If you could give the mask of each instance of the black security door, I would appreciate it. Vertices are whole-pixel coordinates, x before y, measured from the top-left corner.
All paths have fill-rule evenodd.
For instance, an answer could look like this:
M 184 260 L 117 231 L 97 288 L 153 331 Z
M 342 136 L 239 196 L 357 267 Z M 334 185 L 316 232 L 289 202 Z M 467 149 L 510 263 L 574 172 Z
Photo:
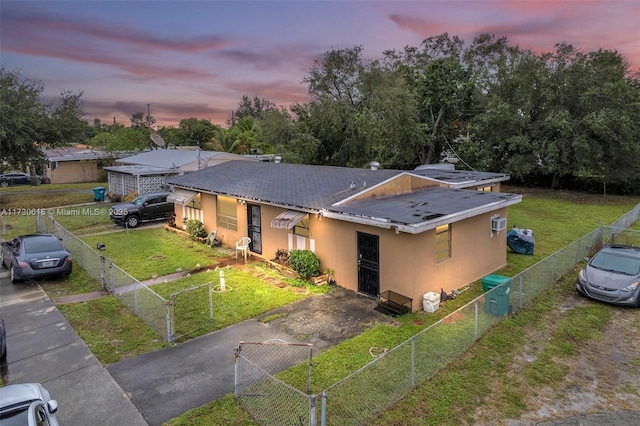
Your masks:
M 249 247 L 251 251 L 258 254 L 262 254 L 261 229 L 261 210 L 259 205 L 247 204 L 248 232 L 248 236 L 251 240 Z
M 380 288 L 379 277 L 379 236 L 359 232 L 357 233 L 358 277 L 358 291 L 365 294 L 376 297 L 379 293 Z

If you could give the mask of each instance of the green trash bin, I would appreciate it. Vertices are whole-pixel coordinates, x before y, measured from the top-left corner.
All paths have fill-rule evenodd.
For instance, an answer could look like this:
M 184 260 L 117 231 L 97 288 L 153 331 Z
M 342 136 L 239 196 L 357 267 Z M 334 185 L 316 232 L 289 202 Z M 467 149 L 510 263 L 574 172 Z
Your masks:
M 510 299 L 511 285 L 511 278 L 509 277 L 498 275 L 488 275 L 482 279 L 483 292 L 487 293 L 485 296 L 485 312 L 498 316 L 504 316 L 511 311 Z
M 94 188 L 93 189 L 94 197 L 94 201 L 98 202 L 99 201 L 104 201 L 105 193 L 105 187 L 96 187 Z

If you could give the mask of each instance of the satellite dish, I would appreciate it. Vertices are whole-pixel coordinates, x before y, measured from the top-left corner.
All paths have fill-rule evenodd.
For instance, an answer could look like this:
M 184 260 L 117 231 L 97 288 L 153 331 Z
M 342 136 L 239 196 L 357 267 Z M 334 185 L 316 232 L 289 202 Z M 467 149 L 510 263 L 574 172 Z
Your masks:
M 159 134 L 154 132 L 150 136 L 154 144 L 160 147 L 164 147 L 166 144 L 164 140 Z

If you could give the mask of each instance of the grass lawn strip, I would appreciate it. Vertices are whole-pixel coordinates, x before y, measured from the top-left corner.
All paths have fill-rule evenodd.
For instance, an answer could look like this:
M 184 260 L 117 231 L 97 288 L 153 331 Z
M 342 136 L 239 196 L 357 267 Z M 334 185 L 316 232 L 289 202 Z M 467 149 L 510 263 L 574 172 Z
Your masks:
M 143 321 L 119 301 L 116 296 L 109 295 L 89 302 L 58 305 L 59 309 L 85 343 L 102 364 L 110 364 L 148 352 L 157 350 L 168 346 L 164 339 L 157 335 L 146 326 Z

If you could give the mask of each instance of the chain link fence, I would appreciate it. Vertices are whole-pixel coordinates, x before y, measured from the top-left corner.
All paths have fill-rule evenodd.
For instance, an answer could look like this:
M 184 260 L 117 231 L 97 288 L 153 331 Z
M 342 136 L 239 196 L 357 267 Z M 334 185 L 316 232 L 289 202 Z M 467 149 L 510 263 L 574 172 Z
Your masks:
M 211 282 L 171 296 L 168 300 L 163 297 L 113 263 L 111 259 L 96 251 L 79 238 L 64 228 L 52 216 L 36 215 L 36 228 L 38 232 L 54 234 L 61 239 L 66 249 L 72 254 L 74 262 L 82 267 L 90 277 L 101 283 L 102 288 L 118 297 L 122 303 L 138 316 L 155 332 L 170 342 L 176 339 L 175 330 L 188 330 L 196 315 L 200 314 L 208 315 L 212 319 L 212 307 Z M 201 296 L 203 292 L 209 297 L 204 303 L 209 308 L 203 313 Z M 174 311 L 174 302 L 176 298 L 181 301 L 177 312 Z M 188 301 L 189 295 L 195 296 Z
M 55 220 L 52 216 L 42 215 L 38 214 L 36 217 L 36 232 L 53 234 L 60 239 L 65 247 L 72 255 L 74 263 L 79 264 L 86 272 L 90 277 L 100 282 L 103 289 L 109 291 L 108 283 L 106 273 L 104 266 L 105 258 L 98 253 L 84 242 L 59 224 Z
M 626 229 L 639 219 L 640 204 L 610 227 L 603 226 L 483 294 L 401 344 L 379 356 L 371 362 L 317 395 L 309 395 L 309 385 L 306 394 L 272 376 L 279 370 L 256 364 L 260 356 L 245 357 L 236 353 L 236 397 L 260 425 L 316 425 L 319 418 L 321 425 L 366 425 L 383 411 L 404 397 L 416 386 L 430 379 L 443 368 L 466 352 L 474 343 L 507 315 L 521 310 L 543 292 L 549 289 L 563 276 L 573 271 L 584 258 L 592 255 L 608 242 L 640 243 L 640 232 Z M 304 414 L 305 405 L 309 412 Z
M 315 415 L 316 411 L 314 405 L 315 397 L 310 395 L 312 360 L 312 344 L 292 344 L 279 340 L 272 340 L 260 343 L 240 342 L 235 351 L 234 363 L 235 367 L 235 396 L 240 404 L 251 414 L 256 422 L 263 425 L 304 425 L 315 424 Z M 275 377 L 276 373 L 303 362 L 307 362 L 307 393 L 303 392 Z
M 208 316 L 209 322 L 213 322 L 213 287 L 211 282 L 195 286 L 189 288 L 170 295 L 169 302 L 171 306 L 171 335 L 173 341 L 186 336 L 194 332 L 199 330 L 203 327 L 201 319 Z

